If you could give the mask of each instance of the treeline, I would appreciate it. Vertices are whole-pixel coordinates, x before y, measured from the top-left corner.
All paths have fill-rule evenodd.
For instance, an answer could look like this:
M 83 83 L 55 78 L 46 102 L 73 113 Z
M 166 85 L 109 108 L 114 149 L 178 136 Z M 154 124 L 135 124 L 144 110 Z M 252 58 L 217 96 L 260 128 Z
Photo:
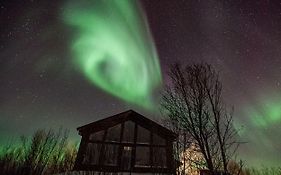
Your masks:
M 68 171 L 72 169 L 76 157 L 77 151 L 77 144 L 70 143 L 68 137 L 68 131 L 61 129 L 57 131 L 51 129 L 47 130 L 38 130 L 30 137 L 21 136 L 18 144 L 11 143 L 0 147 L 0 173 L 7 175 L 14 175 L 47 174 L 54 174 Z
M 50 129 L 51 130 L 38 130 L 30 137 L 20 136 L 20 142 L 16 144 L 12 143 L 0 147 L 0 173 L 7 175 L 39 175 L 60 174 L 58 173 L 71 175 L 75 174 L 77 175 L 96 174 L 93 172 L 71 172 L 74 164 L 77 152 L 77 144 L 70 143 L 68 136 L 68 131 L 64 131 L 61 129 L 56 132 Z M 240 169 L 241 165 L 232 162 L 228 167 L 230 172 L 234 174 L 247 175 L 281 175 L 281 168 L 273 168 L 265 167 L 258 169 L 242 167 L 244 168 Z M 199 172 L 195 169 L 199 167 L 194 166 L 189 168 L 193 168 L 196 170 L 191 172 L 182 170 L 180 173 L 178 170 L 177 174 L 182 175 L 186 174 L 191 175 L 195 175 Z M 191 161 L 188 159 L 181 159 L 181 165 L 185 163 L 183 161 Z M 236 173 L 239 171 L 241 173 Z

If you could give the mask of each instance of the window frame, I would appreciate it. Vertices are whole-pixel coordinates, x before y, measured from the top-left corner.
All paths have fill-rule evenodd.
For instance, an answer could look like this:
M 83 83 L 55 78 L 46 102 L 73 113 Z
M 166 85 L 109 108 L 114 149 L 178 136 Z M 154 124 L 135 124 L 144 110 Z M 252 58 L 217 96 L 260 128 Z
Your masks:
M 132 147 L 131 156 L 131 170 L 141 169 L 156 168 L 160 168 L 156 166 L 155 167 L 153 160 L 153 149 L 158 148 L 164 148 L 165 150 L 165 160 L 166 158 L 165 166 L 161 167 L 161 169 L 168 169 L 168 161 L 167 157 L 168 153 L 168 140 L 160 135 L 158 133 L 154 132 L 152 128 L 150 129 L 146 127 L 145 127 L 137 122 L 132 120 L 127 120 L 105 129 L 89 133 L 88 137 L 86 140 L 86 144 L 91 143 L 101 144 L 101 151 L 99 155 L 98 162 L 95 166 L 104 167 L 108 167 L 115 168 L 119 170 L 123 170 L 122 167 L 121 163 L 123 151 L 124 147 Z M 117 165 L 106 165 L 104 160 L 105 156 L 105 146 L 110 144 L 111 145 L 118 145 L 117 161 Z M 140 166 L 136 165 L 136 148 L 138 147 L 149 147 L 149 166 Z M 125 123 L 129 121 L 134 123 L 134 125 L 133 142 L 123 142 L 123 137 L 126 135 L 124 134 L 125 130 L 124 127 L 126 126 Z M 113 127 L 114 127 L 121 124 L 120 133 L 119 131 L 120 137 L 119 141 L 110 141 L 105 138 L 107 138 L 108 130 Z M 149 134 L 149 143 L 138 143 L 137 140 L 139 127 L 141 127 L 148 130 Z M 103 138 L 101 141 L 97 140 L 90 140 L 90 136 L 91 134 L 95 134 L 97 132 L 102 132 L 104 133 Z M 165 144 L 157 144 L 153 142 L 153 137 L 156 133 L 158 137 L 159 137 L 165 140 Z M 129 170 L 124 170 L 127 171 Z

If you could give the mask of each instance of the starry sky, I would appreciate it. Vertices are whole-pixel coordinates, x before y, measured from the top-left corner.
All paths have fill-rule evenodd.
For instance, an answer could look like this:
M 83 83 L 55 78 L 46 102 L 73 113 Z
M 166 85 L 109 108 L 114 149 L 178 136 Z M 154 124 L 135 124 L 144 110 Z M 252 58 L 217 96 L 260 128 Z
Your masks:
M 168 80 L 167 73 L 170 65 L 177 61 L 186 64 L 205 62 L 212 64 L 220 73 L 223 84 L 223 96 L 227 105 L 235 107 L 235 126 L 242 129 L 239 133 L 241 140 L 247 142 L 241 146 L 239 152 L 249 165 L 281 165 L 281 132 L 281 24 L 281 2 L 277 0 L 257 0 L 253 1 L 235 0 L 214 0 L 210 1 L 198 0 L 163 0 L 159 1 L 141 0 L 140 2 L 146 14 L 148 22 L 155 44 L 159 59 L 164 83 Z M 131 108 L 142 113 L 148 117 L 157 118 L 157 112 L 144 109 L 140 106 L 127 103 L 92 85 L 69 60 L 72 56 L 70 49 L 75 31 L 72 27 L 65 24 L 61 15 L 65 10 L 65 1 L 23 0 L 0 0 L 0 143 L 6 142 L 23 134 L 29 135 L 39 128 L 57 128 L 61 126 L 69 129 L 73 140 L 78 140 L 79 138 L 76 132 L 76 127 Z

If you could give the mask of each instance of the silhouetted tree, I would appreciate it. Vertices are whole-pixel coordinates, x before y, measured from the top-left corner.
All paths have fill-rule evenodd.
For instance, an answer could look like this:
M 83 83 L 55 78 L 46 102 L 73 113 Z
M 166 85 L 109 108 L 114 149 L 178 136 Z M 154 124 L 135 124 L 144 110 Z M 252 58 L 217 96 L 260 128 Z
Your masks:
M 227 173 L 228 172 L 227 167 L 229 161 L 235 152 L 239 144 L 236 140 L 237 131 L 233 128 L 233 117 L 232 112 L 228 112 L 222 100 L 222 85 L 219 79 L 219 74 L 208 64 L 197 64 L 184 67 L 176 64 L 171 67 L 169 75 L 171 79 L 171 83 L 165 89 L 161 106 L 175 127 L 189 137 L 188 141 L 193 143 L 201 152 L 205 161 L 205 166 L 213 173 L 218 170 L 222 170 Z
M 28 174 L 53 174 L 72 170 L 77 152 L 76 146 L 69 143 L 68 138 L 68 131 L 62 132 L 61 128 L 57 133 L 51 129 L 47 131 L 45 130 L 38 130 L 34 133 L 32 137 L 30 138 L 24 136 L 20 137 L 20 142 L 17 144 L 9 144 L 6 146 L 0 146 L 0 172 L 3 174 L 23 175 Z

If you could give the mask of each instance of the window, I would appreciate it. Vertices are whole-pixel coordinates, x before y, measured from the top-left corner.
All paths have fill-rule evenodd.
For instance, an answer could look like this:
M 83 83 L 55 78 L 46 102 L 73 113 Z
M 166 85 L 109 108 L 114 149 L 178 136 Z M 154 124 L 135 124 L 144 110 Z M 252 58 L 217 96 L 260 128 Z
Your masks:
M 138 125 L 137 138 L 137 143 L 142 143 L 149 144 L 150 142 L 150 131 L 145 128 L 142 127 Z
M 97 143 L 88 143 L 86 149 L 82 163 L 85 164 L 92 164 L 97 165 L 99 162 L 100 153 L 101 149 L 101 144 Z
M 136 159 L 135 166 L 138 167 L 149 167 L 150 163 L 149 159 L 150 155 L 150 148 L 147 146 L 137 146 L 136 149 Z
M 102 141 L 103 139 L 104 133 L 103 129 L 102 131 L 100 131 L 90 134 L 89 139 L 89 140 L 94 141 Z
M 153 133 L 153 145 L 166 145 L 166 140 L 157 134 L 155 133 Z
M 124 146 L 122 151 L 121 162 L 121 166 L 123 170 L 130 170 L 131 168 L 132 151 L 132 147 L 128 146 Z
M 121 124 L 117 125 L 112 127 L 107 130 L 106 141 L 119 142 L 120 142 L 120 138 Z
M 124 129 L 123 138 L 123 142 L 132 143 L 134 142 L 134 137 L 135 123 L 131 121 L 128 121 L 124 123 Z
M 167 167 L 166 164 L 166 148 L 162 147 L 154 147 L 152 148 L 153 154 L 152 152 L 153 156 L 153 166 L 156 167 Z
M 105 144 L 104 147 L 104 165 L 110 165 L 117 166 L 118 159 L 119 145 L 109 144 Z

